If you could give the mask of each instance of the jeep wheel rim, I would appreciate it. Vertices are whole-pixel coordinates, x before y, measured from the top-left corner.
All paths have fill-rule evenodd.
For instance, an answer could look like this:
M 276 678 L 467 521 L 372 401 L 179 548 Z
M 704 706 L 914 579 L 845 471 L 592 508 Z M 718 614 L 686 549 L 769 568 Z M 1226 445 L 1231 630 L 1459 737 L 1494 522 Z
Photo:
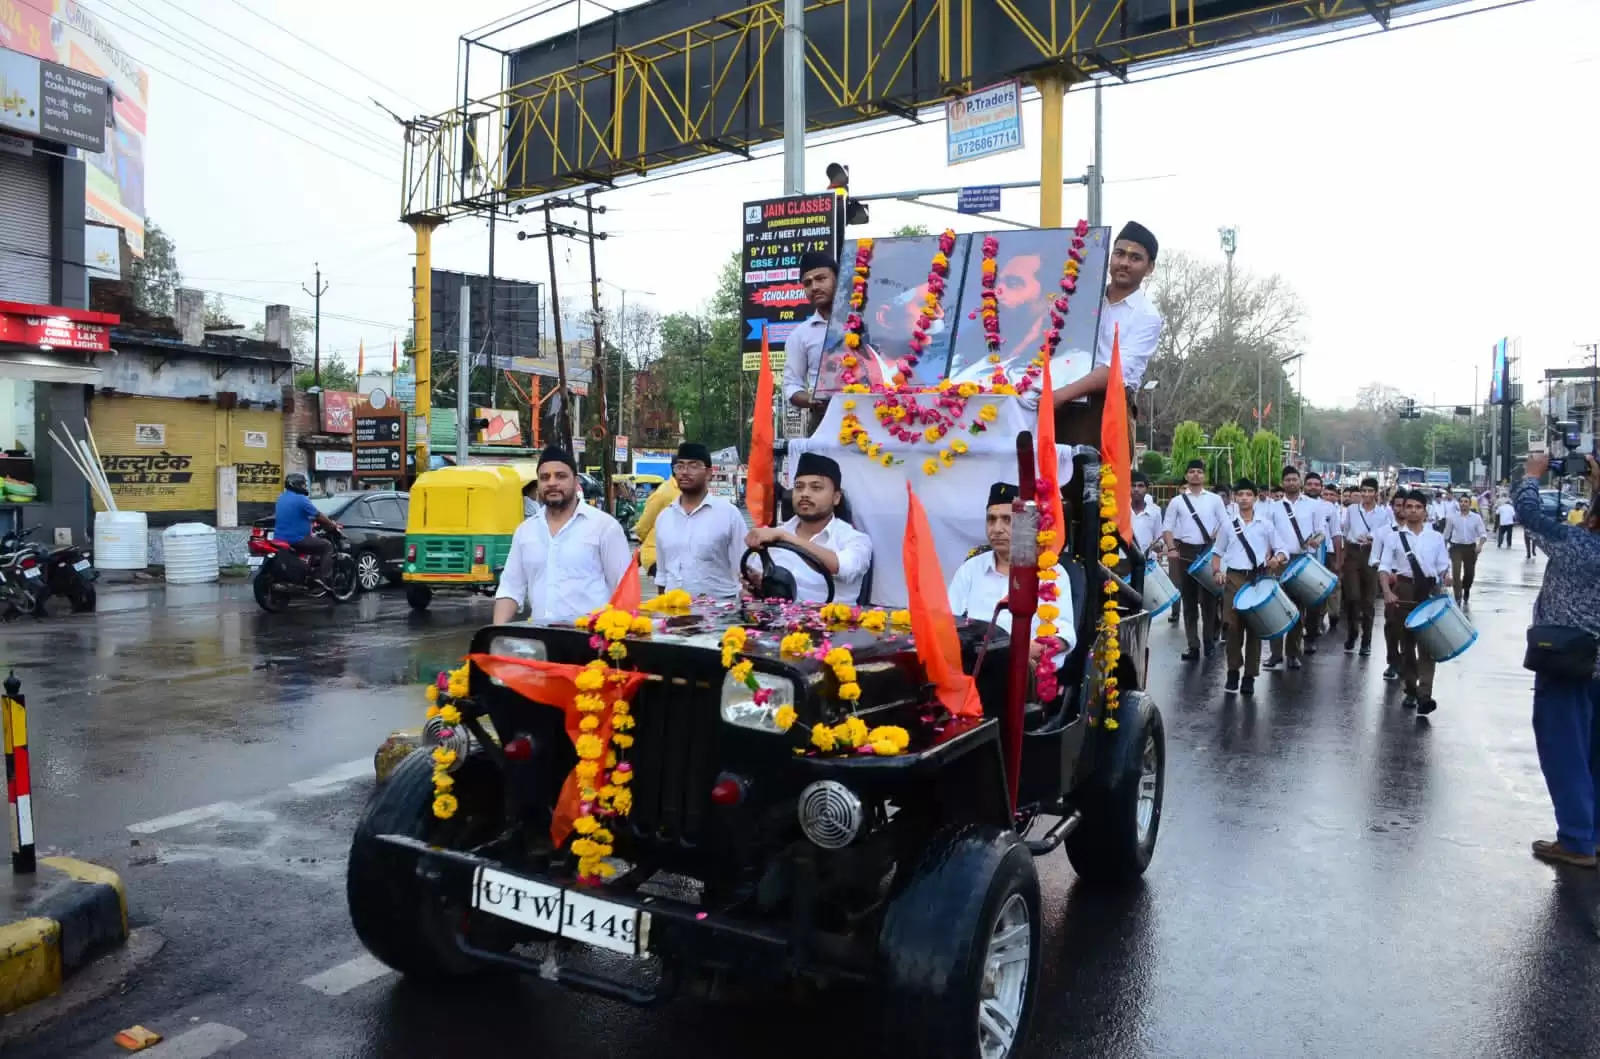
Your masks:
M 1139 782 L 1136 820 L 1138 841 L 1141 845 L 1147 841 L 1156 816 L 1159 779 L 1159 760 L 1154 735 L 1147 735 L 1141 757 L 1141 773 Z
M 363 591 L 374 591 L 378 586 L 382 576 L 379 560 L 376 555 L 369 552 L 363 552 L 357 560 L 357 579 Z
M 1013 893 L 1007 899 L 997 919 L 988 944 L 978 1008 L 979 1050 L 983 1059 L 1005 1059 L 1012 1054 L 1025 1003 L 1031 948 L 1031 925 L 1027 903 L 1021 894 Z

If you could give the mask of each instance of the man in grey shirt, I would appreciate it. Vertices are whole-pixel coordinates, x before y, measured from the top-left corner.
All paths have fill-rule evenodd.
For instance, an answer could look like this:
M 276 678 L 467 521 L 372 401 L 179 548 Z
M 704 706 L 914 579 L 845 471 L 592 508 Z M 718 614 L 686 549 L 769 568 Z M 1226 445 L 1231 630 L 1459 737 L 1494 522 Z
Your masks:
M 811 251 L 802 255 L 799 268 L 801 282 L 814 313 L 791 332 L 784 345 L 785 361 L 783 376 L 783 392 L 785 400 L 795 407 L 809 410 L 807 434 L 817 426 L 827 405 L 827 398 L 817 396 L 814 391 L 822 360 L 823 348 L 833 305 L 838 273 L 837 263 L 831 255 L 821 251 Z

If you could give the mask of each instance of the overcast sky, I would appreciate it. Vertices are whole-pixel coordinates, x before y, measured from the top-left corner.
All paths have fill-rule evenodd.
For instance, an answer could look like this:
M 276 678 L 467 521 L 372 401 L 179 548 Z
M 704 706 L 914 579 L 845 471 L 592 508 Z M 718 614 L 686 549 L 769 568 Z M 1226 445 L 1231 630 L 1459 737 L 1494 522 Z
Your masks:
M 1107 224 L 1138 218 L 1170 248 L 1220 258 L 1216 228 L 1239 226 L 1238 267 L 1284 275 L 1306 302 L 1304 383 L 1314 404 L 1349 404 L 1360 386 L 1381 380 L 1428 402 L 1461 403 L 1486 390 L 1491 343 L 1504 334 L 1523 339 L 1525 381 L 1580 357 L 1575 342 L 1600 340 L 1593 249 L 1600 240 L 1595 188 L 1600 159 L 1591 113 L 1600 83 L 1600 4 L 1592 0 L 1539 0 L 1502 10 L 1104 91 Z M 364 339 L 371 364 L 387 362 L 389 342 L 408 327 L 412 237 L 399 216 L 399 134 L 367 96 L 405 114 L 446 110 L 455 92 L 457 36 L 515 8 L 511 0 L 458 0 L 448 5 L 410 5 L 259 0 L 86 0 L 126 50 L 151 69 L 147 213 L 174 237 L 190 284 L 235 296 L 235 314 L 252 322 L 268 300 L 311 308 L 301 289 L 320 260 L 326 282 L 323 348 L 351 358 Z M 710 295 L 720 263 L 739 245 L 740 201 L 781 193 L 781 164 L 776 156 L 609 193 L 600 274 L 662 312 L 698 306 Z M 947 169 L 943 125 L 936 121 L 808 152 L 809 186 L 821 189 L 828 160 L 848 161 L 855 190 L 868 192 L 1037 178 L 1037 104 L 1029 105 L 1025 150 Z M 486 263 L 485 224 L 459 220 L 435 235 L 435 266 L 482 272 Z M 545 249 L 501 226 L 496 271 L 509 277 L 546 281 Z M 1088 91 L 1068 95 L 1066 172 L 1079 174 L 1091 158 L 1092 106 Z M 905 204 L 873 204 L 874 235 L 908 222 L 977 230 L 985 224 Z M 563 293 L 587 293 L 587 252 L 568 243 L 557 266 Z M 324 109 L 297 112 L 239 71 L 291 87 Z M 1001 215 L 1036 218 L 1037 192 L 1007 191 Z M 1083 188 L 1066 188 L 1068 222 L 1085 212 Z M 304 39 L 296 41 L 240 6 L 245 5 Z

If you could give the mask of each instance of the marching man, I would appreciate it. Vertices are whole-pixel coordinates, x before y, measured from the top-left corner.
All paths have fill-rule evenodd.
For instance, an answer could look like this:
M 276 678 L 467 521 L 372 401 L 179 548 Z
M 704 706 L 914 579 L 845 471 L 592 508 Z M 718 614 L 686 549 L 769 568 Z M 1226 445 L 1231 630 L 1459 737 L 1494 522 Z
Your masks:
M 1261 638 L 1246 626 L 1233 601 L 1236 593 L 1248 582 L 1263 575 L 1279 573 L 1287 562 L 1287 547 L 1274 520 L 1256 515 L 1255 506 L 1256 488 L 1250 479 L 1240 479 L 1233 488 L 1239 513 L 1231 517 L 1218 541 L 1218 550 L 1212 556 L 1211 571 L 1216 584 L 1221 588 L 1227 632 L 1226 648 L 1228 669 L 1225 691 L 1236 691 L 1245 696 L 1253 695 L 1255 679 L 1260 673 Z
M 1163 519 L 1160 504 L 1148 496 L 1149 482 L 1147 476 L 1140 472 L 1132 472 L 1130 485 L 1133 543 L 1140 555 L 1159 554 L 1164 550 Z
M 1436 587 L 1450 585 L 1450 561 L 1443 536 L 1427 524 L 1427 500 L 1420 490 L 1403 495 L 1404 525 L 1386 539 L 1379 565 L 1386 607 L 1393 612 L 1400 628 L 1401 675 L 1405 683 L 1404 707 L 1416 709 L 1419 715 L 1429 714 L 1438 707 L 1432 693 L 1435 664 L 1432 658 L 1420 648 L 1405 621 L 1415 606 L 1433 596 Z
M 1341 571 L 1341 589 L 1347 630 L 1344 648 L 1347 654 L 1355 650 L 1359 634 L 1361 658 L 1370 656 L 1373 625 L 1373 610 L 1379 591 L 1377 571 L 1372 562 L 1376 535 L 1391 524 L 1391 514 L 1378 505 L 1378 483 L 1375 477 L 1367 477 L 1360 482 L 1360 502 L 1348 506 L 1344 511 L 1343 539 L 1344 543 Z
M 1451 561 L 1451 580 L 1454 587 L 1454 597 L 1458 604 L 1467 605 L 1470 599 L 1470 591 L 1475 578 L 1476 563 L 1488 536 L 1487 528 L 1480 514 L 1473 510 L 1471 497 L 1464 494 L 1459 498 L 1457 510 L 1451 512 L 1446 518 L 1444 534 Z
M 1318 559 L 1333 572 L 1341 570 L 1343 557 L 1343 526 L 1342 513 L 1334 502 L 1324 495 L 1324 485 L 1321 475 L 1313 470 L 1304 475 L 1304 493 L 1319 505 L 1321 521 L 1317 531 L 1323 540 L 1318 549 Z M 1336 602 L 1330 598 L 1317 606 L 1308 617 L 1309 627 L 1306 634 L 1308 639 L 1315 640 L 1320 636 L 1324 618 L 1328 617 L 1329 631 L 1336 629 L 1340 614 Z
M 1385 524 L 1375 531 L 1373 553 L 1370 562 L 1381 583 L 1380 563 L 1388 543 L 1401 529 L 1405 521 L 1405 502 L 1408 491 L 1397 488 L 1390 498 Z M 1383 679 L 1390 682 L 1400 679 L 1401 665 L 1401 639 L 1402 625 L 1396 618 L 1396 610 L 1386 605 L 1384 615 L 1384 629 L 1386 645 L 1386 668 L 1383 674 Z
M 1295 466 L 1284 466 L 1281 478 L 1285 498 L 1270 505 L 1269 514 L 1274 518 L 1291 559 L 1306 553 L 1314 553 L 1326 538 L 1326 528 L 1321 502 L 1302 493 L 1300 472 Z M 1287 655 L 1287 669 L 1301 669 L 1302 655 L 1315 653 L 1315 645 L 1305 644 L 1305 627 L 1311 619 L 1311 612 L 1301 606 L 1302 621 L 1296 624 L 1285 637 L 1272 641 L 1272 650 L 1264 668 L 1273 669 L 1283 664 Z
M 1213 652 L 1218 638 L 1219 612 L 1218 600 L 1203 589 L 1188 572 L 1189 566 L 1213 545 L 1226 517 L 1222 502 L 1218 496 L 1204 488 L 1204 461 L 1196 459 L 1189 461 L 1185 473 L 1186 487 L 1168 506 L 1164 522 L 1164 533 L 1169 575 L 1181 592 L 1183 620 L 1188 650 L 1180 657 L 1186 662 L 1200 658 L 1202 641 L 1207 657 Z

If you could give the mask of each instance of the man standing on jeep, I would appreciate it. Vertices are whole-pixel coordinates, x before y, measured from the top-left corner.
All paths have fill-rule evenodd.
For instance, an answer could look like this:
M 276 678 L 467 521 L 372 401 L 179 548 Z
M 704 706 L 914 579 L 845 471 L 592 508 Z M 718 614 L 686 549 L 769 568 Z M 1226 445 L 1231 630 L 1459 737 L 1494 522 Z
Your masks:
M 730 501 L 709 493 L 712 459 L 707 445 L 686 441 L 679 446 L 671 470 L 680 494 L 676 500 L 661 511 L 654 524 L 657 546 L 657 583 L 665 591 L 681 589 L 692 595 L 734 600 L 739 596 L 738 563 L 745 550 L 746 525 L 742 516 Z
M 332 573 L 334 546 L 331 540 L 313 534 L 313 528 L 318 526 L 336 531 L 340 528 L 339 524 L 323 515 L 308 497 L 308 481 L 305 473 L 296 471 L 285 477 L 285 489 L 275 503 L 273 538 L 291 543 L 294 551 L 310 558 L 315 565 L 311 576 L 325 588 Z
M 770 549 L 773 562 L 793 575 L 798 601 L 823 603 L 827 598 L 827 580 L 790 547 L 803 552 L 827 570 L 834 584 L 833 601 L 855 605 L 872 558 L 871 539 L 835 513 L 843 501 L 841 470 L 836 460 L 807 451 L 798 460 L 791 494 L 795 516 L 776 527 L 751 529 L 744 540 L 748 548 L 762 548 L 779 542 L 789 547 Z M 758 587 L 760 578 L 746 568 L 744 576 Z
M 542 512 L 525 520 L 515 531 L 494 604 L 493 622 L 500 625 L 513 620 L 526 602 L 532 621 L 570 621 L 607 605 L 633 558 L 624 533 L 618 521 L 596 507 L 581 502 L 575 458 L 564 449 L 551 445 L 540 455 L 537 472 Z

